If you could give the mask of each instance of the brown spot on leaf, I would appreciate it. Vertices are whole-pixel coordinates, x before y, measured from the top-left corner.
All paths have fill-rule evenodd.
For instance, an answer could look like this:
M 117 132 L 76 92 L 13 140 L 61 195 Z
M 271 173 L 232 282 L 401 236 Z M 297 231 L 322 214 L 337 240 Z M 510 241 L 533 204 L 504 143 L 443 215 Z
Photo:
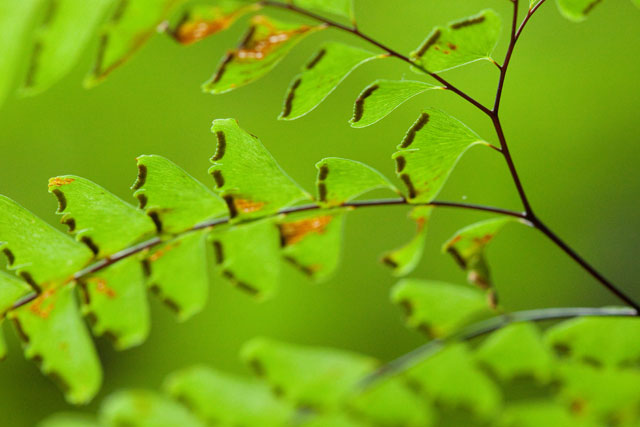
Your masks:
M 595 0 L 588 4 L 587 6 L 583 11 L 582 13 L 585 15 L 589 14 L 593 9 L 596 6 L 602 1 L 600 0 Z
M 181 242 L 179 241 L 175 241 L 173 242 L 168 244 L 164 246 L 157 250 L 147 258 L 149 262 L 154 262 L 156 261 L 165 255 L 170 251 L 175 248 L 179 246 Z
M 291 86 L 286 97 L 285 102 L 284 108 L 282 113 L 282 117 L 288 117 L 291 113 L 293 105 L 293 100 L 295 96 L 295 92 L 302 82 L 301 78 L 297 78 Z
M 146 165 L 139 163 L 138 162 L 137 167 L 138 171 L 136 180 L 132 186 L 132 190 L 136 190 L 139 189 L 145 184 L 148 171 Z
M 224 155 L 226 150 L 226 137 L 223 131 L 217 131 L 216 134 L 217 140 L 218 142 L 216 147 L 216 151 L 214 155 L 211 160 L 213 161 L 217 161 L 223 158 Z
M 456 30 L 481 23 L 485 21 L 485 16 L 479 16 L 477 17 L 468 19 L 455 23 L 450 26 L 451 29 Z
M 458 46 L 450 42 L 447 42 L 447 46 L 452 50 L 457 50 L 458 48 Z
M 401 148 L 408 148 L 413 142 L 417 133 L 418 132 L 423 129 L 425 125 L 429 122 L 430 117 L 428 113 L 422 113 L 418 120 L 417 120 L 409 130 L 407 134 L 401 144 Z
M 406 160 L 404 156 L 399 156 L 395 158 L 396 164 L 396 171 L 397 173 L 401 173 L 404 169 L 406 166 Z
M 417 55 L 418 57 L 422 57 L 428 50 L 431 47 L 438 41 L 441 35 L 441 31 L 437 28 L 433 33 L 418 50 Z
M 229 27 L 235 20 L 240 11 L 239 10 L 225 16 L 221 16 L 214 20 L 206 20 L 202 19 L 194 20 L 184 19 L 173 32 L 174 38 L 180 43 L 184 45 L 188 45 L 229 28 Z
M 117 295 L 113 289 L 109 287 L 106 280 L 102 278 L 94 277 L 90 277 L 92 278 L 87 279 L 87 283 L 94 285 L 96 292 L 104 295 L 111 299 L 115 298 Z
M 319 182 L 318 185 L 318 196 L 321 202 L 326 202 L 327 196 L 327 188 L 325 183 L 323 182 Z
M 225 181 L 221 171 L 219 170 L 215 170 L 212 174 L 213 177 L 217 188 L 220 188 L 224 186 Z
M 320 265 L 316 264 L 309 266 L 307 266 L 301 263 L 293 257 L 289 256 L 285 256 L 284 259 L 291 264 L 308 276 L 311 277 L 318 271 L 322 268 Z
M 310 70 L 314 68 L 326 54 L 326 49 L 321 49 L 321 50 L 317 52 L 315 56 L 307 63 L 306 68 L 308 70 Z
M 72 183 L 75 179 L 69 178 L 56 177 L 50 179 L 48 185 L 49 188 L 62 186 L 65 185 Z
M 55 294 L 56 289 L 52 287 L 44 291 L 30 304 L 29 309 L 32 313 L 43 319 L 47 319 L 52 311 L 55 307 L 55 302 L 51 301 L 50 300 L 47 304 L 47 300 Z
M 284 246 L 294 245 L 304 239 L 309 233 L 323 234 L 326 230 L 327 225 L 333 220 L 333 216 L 321 216 L 280 224 L 279 226 Z
M 212 80 L 212 83 L 216 83 L 220 81 L 220 80 L 224 74 L 228 65 L 233 59 L 235 56 L 235 52 L 231 51 L 226 54 L 226 55 L 221 62 Z
M 364 103 L 366 99 L 372 95 L 375 91 L 379 89 L 379 85 L 375 84 L 367 88 L 355 101 L 354 114 L 352 121 L 355 123 L 361 120 L 364 113 Z
M 303 34 L 311 29 L 311 27 L 304 25 L 296 29 L 284 31 L 279 30 L 272 26 L 265 16 L 255 16 L 252 22 L 255 24 L 263 25 L 269 28 L 269 33 L 264 37 L 257 39 L 255 37 L 255 31 L 251 32 L 248 37 L 246 37 L 241 46 L 236 53 L 237 61 L 258 60 L 262 60 L 272 51 L 296 35 Z
M 390 255 L 385 255 L 381 260 L 382 262 L 388 266 L 393 269 L 397 269 L 399 266 L 399 265 L 396 261 L 392 259 Z
M 56 188 L 52 190 L 52 194 L 54 194 L 57 199 L 58 202 L 58 206 L 57 213 L 61 213 L 66 209 L 67 205 L 66 197 L 65 196 L 62 191 L 57 188 Z
M 248 199 L 237 199 L 233 198 L 233 203 L 237 211 L 241 213 L 250 213 L 255 212 L 260 210 L 264 207 L 265 203 L 263 202 L 247 200 Z
M 403 174 L 399 176 L 402 181 L 403 181 L 406 186 L 408 190 L 408 195 L 410 199 L 415 198 L 417 194 L 415 187 L 412 182 L 410 176 L 407 174 Z

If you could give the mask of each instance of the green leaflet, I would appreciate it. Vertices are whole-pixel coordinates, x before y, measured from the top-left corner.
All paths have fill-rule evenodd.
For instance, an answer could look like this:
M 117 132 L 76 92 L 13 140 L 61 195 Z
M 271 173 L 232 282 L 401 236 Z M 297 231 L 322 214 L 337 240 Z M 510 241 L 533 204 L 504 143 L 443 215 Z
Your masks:
M 640 319 L 636 318 L 578 318 L 561 323 L 549 329 L 546 333 L 545 340 L 548 345 L 558 351 L 561 355 L 577 361 L 610 367 L 633 364 L 640 359 Z
M 381 120 L 405 102 L 414 97 L 429 90 L 444 89 L 441 87 L 432 85 L 424 82 L 407 80 L 402 80 L 398 81 L 381 79 L 374 82 L 363 90 L 355 101 L 353 118 L 350 121 L 352 127 L 357 128 L 361 128 L 372 125 Z
M 145 259 L 146 270 L 148 275 L 147 282 L 151 290 L 172 309 L 176 312 L 179 320 L 184 321 L 201 311 L 206 303 L 209 292 L 208 259 L 206 251 L 206 231 L 199 231 L 183 235 L 154 248 Z
M 513 222 L 521 222 L 513 217 L 498 217 L 476 223 L 468 226 L 460 230 L 442 246 L 442 253 L 447 252 L 451 254 L 456 262 L 468 273 L 468 281 L 484 289 L 492 288 L 489 268 L 485 255 L 485 250 L 487 246 L 501 229 L 507 224 Z
M 403 276 L 412 272 L 417 266 L 421 260 L 424 248 L 429 219 L 434 207 L 430 206 L 415 206 L 409 213 L 408 217 L 417 223 L 417 231 L 414 237 L 408 243 L 401 247 L 385 253 L 381 259 L 384 264 L 392 268 L 395 276 Z
M 280 394 L 297 406 L 317 408 L 332 408 L 338 405 L 341 400 L 351 393 L 358 382 L 375 368 L 377 363 L 374 359 L 354 353 L 332 349 L 303 347 L 261 338 L 248 342 L 243 348 L 241 357 L 248 364 Z
M 107 12 L 116 4 L 116 0 L 49 0 L 47 6 L 50 10 L 40 28 L 33 49 L 29 71 L 24 83 L 25 90 L 29 95 L 38 93 L 48 88 L 69 72 L 77 62 L 104 19 Z
M 259 297 L 266 298 L 272 296 L 278 286 L 281 264 L 280 256 L 279 233 L 273 219 L 265 219 L 263 220 L 237 225 L 219 233 L 214 230 L 210 236 L 213 246 L 216 260 L 223 277 L 242 290 Z
M 104 402 L 101 408 L 100 415 L 101 424 L 109 426 L 158 426 L 202 427 L 206 426 L 187 410 L 184 406 L 156 393 L 142 390 L 130 390 L 116 393 L 108 397 Z
M 411 58 L 432 73 L 436 73 L 452 69 L 479 60 L 488 60 L 492 61 L 491 56 L 499 39 L 502 27 L 501 19 L 497 13 L 490 9 L 486 9 L 478 14 L 449 24 L 445 27 L 436 27 L 427 37 L 421 46 L 415 51 L 411 53 Z
M 318 194 L 317 198 L 320 204 L 326 207 L 333 206 L 338 206 L 372 190 L 386 188 L 397 193 L 399 192 L 387 178 L 378 171 L 363 163 L 357 161 L 333 157 L 329 157 L 320 161 L 315 165 L 318 170 L 316 185 Z
M 318 281 L 324 280 L 331 276 L 339 265 L 345 214 L 343 211 L 329 211 L 324 213 L 311 212 L 289 215 L 279 221 L 280 239 L 284 258 L 307 275 Z
M 392 302 L 405 307 L 407 314 L 407 322 L 409 326 L 423 331 L 432 338 L 441 337 L 450 335 L 469 323 L 491 314 L 487 304 L 487 298 L 485 292 L 467 285 L 456 285 L 443 282 L 412 279 L 404 279 L 394 286 L 391 293 Z
M 286 55 L 293 47 L 307 35 L 324 27 L 320 26 L 312 27 L 307 25 L 287 23 L 263 16 L 256 16 L 252 19 L 250 29 L 243 38 L 239 47 L 228 52 L 221 61 L 216 71 L 209 81 L 203 84 L 203 91 L 214 94 L 218 94 L 227 92 L 250 83 L 262 77 L 273 69 Z
M 347 18 L 352 18 L 353 16 L 352 4 L 353 0 L 292 0 L 289 2 L 304 9 L 313 9 L 338 15 Z
M 13 304 L 34 290 L 26 282 L 12 275 L 0 271 L 0 319 L 4 317 L 5 313 L 13 306 Z
M 305 115 L 317 107 L 327 96 L 331 94 L 342 81 L 356 68 L 365 63 L 384 56 L 374 54 L 362 49 L 338 43 L 327 43 L 317 52 L 313 56 L 304 67 L 301 73 L 296 76 L 290 86 L 284 102 L 284 107 L 279 119 L 291 120 L 296 119 Z
M 266 385 L 256 382 L 224 374 L 203 366 L 195 366 L 173 373 L 167 380 L 164 387 L 168 394 L 178 401 L 183 402 L 201 419 L 212 425 L 277 427 L 288 425 L 288 421 L 295 415 L 293 407 L 276 398 Z
M 108 24 L 101 36 L 101 41 L 98 51 L 98 57 L 91 75 L 87 77 L 86 84 L 90 86 L 97 84 L 115 69 L 128 60 L 137 50 L 141 48 L 156 31 L 156 27 L 160 24 L 162 20 L 167 18 L 173 10 L 185 0 L 119 0 L 116 9 L 112 15 Z
M 477 144 L 490 145 L 458 120 L 439 110 L 429 109 L 424 111 L 410 129 L 392 157 L 396 162 L 396 175 L 407 185 L 409 201 L 415 203 L 430 202 L 437 196 L 457 162 L 467 149 Z
M 99 336 L 105 336 L 112 339 L 116 348 L 122 350 L 139 345 L 147 338 L 150 327 L 150 317 L 142 266 L 138 257 L 133 256 L 116 263 L 101 271 L 79 281 L 83 297 L 83 311 L 90 321 L 94 335 Z
M 525 376 L 531 376 L 542 382 L 548 381 L 552 362 L 552 355 L 544 344 L 539 330 L 533 323 L 514 323 L 491 334 L 476 351 L 476 359 L 491 369 L 500 379 L 510 380 Z
M 49 417 L 37 424 L 37 427 L 100 427 L 100 425 L 93 416 L 87 414 L 73 413 L 63 413 L 65 412 L 55 414 Z
M 549 427 L 596 427 L 599 425 L 590 420 L 582 418 L 579 413 L 574 416 L 568 408 L 555 402 L 549 401 L 528 401 L 526 402 L 513 404 L 505 408 L 504 413 L 498 424 L 501 427 L 538 427 L 542 426 Z
M 584 21 L 589 13 L 602 1 L 600 0 L 557 0 L 558 7 L 562 15 L 571 20 L 577 22 Z
M 170 233 L 178 233 L 191 228 L 197 224 L 206 220 L 223 216 L 228 214 L 227 206 L 221 199 L 203 184 L 195 179 L 181 168 L 166 158 L 155 155 L 144 155 L 137 158 L 138 176 L 136 181 L 132 187 L 135 197 L 139 200 L 140 206 L 160 227 L 163 232 Z
M 100 258 L 113 254 L 148 236 L 156 233 L 156 227 L 151 219 L 135 208 L 93 182 L 80 177 L 67 175 L 49 179 L 49 192 L 57 197 L 59 204 L 57 213 L 62 215 L 61 222 L 69 226 L 69 231 L 75 235 L 77 241 L 84 243 Z
M 98 391 L 102 381 L 102 371 L 93 343 L 79 312 L 73 293 L 73 285 L 66 286 L 46 290 L 32 302 L 10 312 L 8 316 L 13 320 L 17 330 L 24 343 L 24 353 L 27 358 L 39 360 L 40 369 L 43 373 L 52 377 L 64 390 L 67 401 L 74 404 L 88 403 Z
M 529 10 L 531 10 L 542 0 L 529 0 Z
M 0 248 L 7 256 L 10 268 L 15 270 L 32 285 L 42 286 L 49 285 L 53 282 L 67 279 L 74 273 L 86 265 L 94 255 L 85 245 L 76 242 L 72 239 L 35 216 L 12 200 L 0 195 Z
M 454 408 L 468 408 L 481 417 L 492 417 L 499 408 L 501 403 L 501 393 L 497 387 L 473 362 L 473 358 L 465 344 L 459 343 L 450 346 L 421 362 L 406 373 L 424 394 L 439 403 Z
M 215 155 L 211 159 L 213 165 L 208 172 L 213 176 L 218 194 L 226 201 L 232 218 L 253 218 L 265 216 L 278 212 L 282 208 L 301 200 L 310 199 L 309 195 L 285 173 L 258 139 L 240 128 L 235 120 L 231 119 L 213 121 L 212 132 L 217 136 L 217 147 Z

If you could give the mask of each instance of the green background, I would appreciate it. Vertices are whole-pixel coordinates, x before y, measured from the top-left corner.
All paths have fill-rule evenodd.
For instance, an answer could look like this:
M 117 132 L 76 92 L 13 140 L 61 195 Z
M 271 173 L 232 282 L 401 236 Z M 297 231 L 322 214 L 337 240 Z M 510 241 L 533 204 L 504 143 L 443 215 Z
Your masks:
M 245 129 L 259 136 L 289 174 L 312 191 L 317 160 L 330 155 L 360 160 L 393 177 L 392 152 L 423 107 L 434 106 L 449 111 L 490 141 L 496 141 L 488 119 L 450 93 L 435 91 L 416 97 L 379 124 L 358 131 L 348 127 L 353 101 L 362 88 L 376 78 L 417 78 L 403 63 L 392 59 L 370 63 L 357 70 L 324 104 L 307 116 L 294 122 L 276 121 L 289 81 L 322 40 L 342 40 L 365 46 L 346 35 L 331 30 L 312 35 L 271 74 L 255 84 L 222 96 L 203 95 L 198 86 L 209 77 L 225 50 L 234 44 L 242 31 L 242 23 L 226 33 L 186 48 L 158 35 L 134 59 L 96 88 L 84 91 L 80 83 L 92 60 L 92 52 L 60 83 L 36 98 L 11 99 L 0 109 L 0 191 L 55 224 L 56 199 L 45 192 L 48 177 L 71 173 L 89 178 L 134 204 L 129 188 L 136 176 L 135 156 L 154 153 L 168 157 L 205 182 L 212 182 L 206 172 L 216 141 L 209 131 L 212 119 L 235 117 Z M 551 1 L 542 8 L 522 37 L 511 66 L 503 103 L 503 121 L 513 154 L 533 205 L 544 220 L 615 283 L 639 299 L 638 277 L 640 161 L 638 106 L 640 63 L 639 11 L 629 2 L 612 0 L 599 5 L 586 23 L 574 24 L 562 18 Z M 384 250 L 395 247 L 410 237 L 414 226 L 405 219 L 406 207 L 388 207 L 354 212 L 347 220 L 342 267 L 330 282 L 314 285 L 291 267 L 286 267 L 279 295 L 261 305 L 216 277 L 206 310 L 182 325 L 152 297 L 153 323 L 150 339 L 140 348 L 116 353 L 106 340 L 97 340 L 105 371 L 105 383 L 96 403 L 108 393 L 124 387 L 157 388 L 168 372 L 198 362 L 234 372 L 247 372 L 236 358 L 241 344 L 250 338 L 262 335 L 304 344 L 334 346 L 364 352 L 388 360 L 424 342 L 423 337 L 404 328 L 400 310 L 389 303 L 389 289 L 395 280 L 377 260 Z M 502 304 L 507 310 L 566 305 L 602 305 L 618 303 L 538 232 L 512 224 L 493 242 L 489 254 Z M 491 7 L 508 17 L 509 2 L 502 0 L 403 0 L 399 2 L 360 0 L 356 5 L 361 29 L 405 53 L 417 47 L 433 26 Z M 51 412 L 69 409 L 56 387 L 22 356 L 16 336 L 5 325 L 11 353 L 0 365 L 0 410 L 3 425 L 31 425 Z M 476 147 L 463 158 L 439 199 L 490 204 L 519 209 L 519 203 L 502 158 L 494 151 Z M 466 278 L 449 257 L 439 253 L 440 246 L 456 229 L 488 215 L 441 209 L 433 215 L 425 256 L 414 277 L 463 282 Z M 489 104 L 495 89 L 497 69 L 486 61 L 445 73 L 445 77 Z M 506 46 L 500 44 L 498 59 Z

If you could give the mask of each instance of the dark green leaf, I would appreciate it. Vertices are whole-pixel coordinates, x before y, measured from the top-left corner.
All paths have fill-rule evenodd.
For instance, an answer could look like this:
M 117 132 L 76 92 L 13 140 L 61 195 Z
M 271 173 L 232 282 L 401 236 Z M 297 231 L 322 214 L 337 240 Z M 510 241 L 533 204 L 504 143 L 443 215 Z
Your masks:
M 394 275 L 399 276 L 403 276 L 412 272 L 419 263 L 422 257 L 429 219 L 433 208 L 429 206 L 417 206 L 410 211 L 409 218 L 415 221 L 417 225 L 417 231 L 414 237 L 408 243 L 401 247 L 388 252 L 383 255 L 382 261 L 393 269 Z

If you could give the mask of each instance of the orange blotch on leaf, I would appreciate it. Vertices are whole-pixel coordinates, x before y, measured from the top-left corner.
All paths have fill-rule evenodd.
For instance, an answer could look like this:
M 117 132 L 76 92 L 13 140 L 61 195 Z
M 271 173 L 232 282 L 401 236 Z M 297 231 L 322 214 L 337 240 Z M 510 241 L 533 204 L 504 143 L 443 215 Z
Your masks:
M 108 298 L 112 299 L 117 296 L 116 291 L 109 287 L 106 280 L 101 278 L 90 278 L 86 281 L 95 284 L 95 288 L 96 292 L 106 295 Z
M 48 185 L 49 188 L 53 187 L 57 187 L 65 185 L 72 183 L 75 180 L 71 178 L 67 178 L 58 177 L 54 178 L 50 178 Z
M 255 212 L 260 210 L 264 207 L 265 203 L 263 202 L 255 202 L 250 200 L 242 199 L 233 199 L 234 206 L 238 212 L 245 213 L 250 213 Z
M 281 224 L 280 229 L 283 240 L 285 246 L 296 244 L 305 238 L 310 233 L 314 233 L 321 234 L 325 232 L 328 224 L 333 220 L 333 216 L 322 216 Z

